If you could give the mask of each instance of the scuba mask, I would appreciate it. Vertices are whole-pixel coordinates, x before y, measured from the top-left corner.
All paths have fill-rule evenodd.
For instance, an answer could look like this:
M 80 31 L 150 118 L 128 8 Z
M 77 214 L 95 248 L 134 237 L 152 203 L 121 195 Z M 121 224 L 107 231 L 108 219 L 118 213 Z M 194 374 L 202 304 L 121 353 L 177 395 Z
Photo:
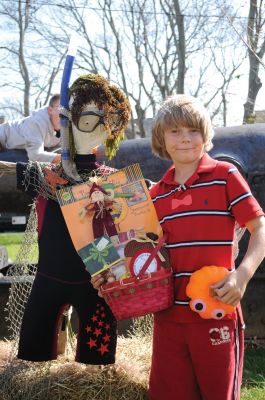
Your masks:
M 76 125 L 77 129 L 82 132 L 91 133 L 101 124 L 105 126 L 106 124 L 106 115 L 103 111 L 97 110 L 99 111 L 87 111 L 81 112 Z M 108 118 L 108 124 L 110 127 L 111 132 L 116 132 L 119 128 L 120 123 L 120 119 L 119 117 L 121 113 L 120 111 L 117 111 L 110 114 Z

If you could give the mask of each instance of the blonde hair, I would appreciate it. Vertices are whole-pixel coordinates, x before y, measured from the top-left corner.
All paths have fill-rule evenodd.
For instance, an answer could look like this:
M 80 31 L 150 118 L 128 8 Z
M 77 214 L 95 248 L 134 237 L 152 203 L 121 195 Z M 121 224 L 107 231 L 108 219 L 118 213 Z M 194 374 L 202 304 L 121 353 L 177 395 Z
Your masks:
M 213 131 L 210 117 L 205 107 L 193 96 L 181 95 L 172 95 L 162 105 L 154 119 L 152 130 L 152 149 L 153 153 L 161 158 L 168 159 L 170 160 L 171 158 L 166 150 L 164 139 L 164 132 L 166 128 L 183 126 L 185 127 L 199 129 L 202 135 L 205 151 L 209 151 L 213 146 L 212 141 L 213 135 Z

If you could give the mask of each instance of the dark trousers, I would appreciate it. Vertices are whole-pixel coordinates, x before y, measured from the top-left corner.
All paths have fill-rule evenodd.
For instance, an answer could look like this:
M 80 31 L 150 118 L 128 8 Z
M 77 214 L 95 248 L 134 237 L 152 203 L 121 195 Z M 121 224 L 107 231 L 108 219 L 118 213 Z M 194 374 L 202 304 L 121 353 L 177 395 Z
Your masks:
M 72 305 L 76 310 L 79 320 L 79 326 L 77 338 L 76 361 L 87 364 L 93 364 L 100 365 L 111 364 L 115 362 L 115 357 L 117 334 L 116 335 L 117 324 L 110 309 L 103 299 L 98 296 L 97 292 L 92 286 L 90 282 L 72 283 L 65 282 L 48 277 L 37 273 L 25 310 L 21 328 L 18 354 L 18 358 L 30 361 L 47 361 L 57 358 L 57 342 L 60 325 L 61 316 L 67 305 Z

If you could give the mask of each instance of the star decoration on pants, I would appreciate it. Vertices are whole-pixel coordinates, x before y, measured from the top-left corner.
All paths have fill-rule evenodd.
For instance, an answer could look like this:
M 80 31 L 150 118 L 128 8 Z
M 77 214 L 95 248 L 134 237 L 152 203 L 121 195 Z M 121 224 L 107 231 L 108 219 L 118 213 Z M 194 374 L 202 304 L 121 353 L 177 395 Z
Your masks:
M 96 340 L 93 340 L 91 337 L 90 340 L 86 343 L 89 345 L 90 349 L 94 347 L 97 347 Z
M 88 322 L 84 329 L 85 329 L 86 333 L 88 336 L 88 340 L 86 343 L 91 351 L 95 351 L 99 352 L 102 356 L 110 352 L 109 347 L 111 340 L 110 330 L 111 326 L 106 319 L 106 312 L 105 307 L 98 303 L 95 310 L 93 314 L 88 317 Z
M 98 351 L 102 354 L 100 355 L 104 355 L 105 352 L 109 352 L 108 347 L 108 346 L 103 344 L 102 342 L 99 349 L 96 350 Z

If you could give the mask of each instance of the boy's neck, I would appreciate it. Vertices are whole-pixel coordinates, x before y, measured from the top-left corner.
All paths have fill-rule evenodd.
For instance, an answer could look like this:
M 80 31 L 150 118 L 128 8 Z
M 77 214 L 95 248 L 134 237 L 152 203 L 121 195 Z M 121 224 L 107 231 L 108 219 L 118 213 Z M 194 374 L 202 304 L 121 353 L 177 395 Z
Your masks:
M 178 163 L 174 163 L 175 169 L 174 179 L 177 183 L 182 184 L 183 184 L 193 175 L 197 168 L 200 161 L 201 160 L 196 160 L 196 162 L 192 163 L 184 164 Z

